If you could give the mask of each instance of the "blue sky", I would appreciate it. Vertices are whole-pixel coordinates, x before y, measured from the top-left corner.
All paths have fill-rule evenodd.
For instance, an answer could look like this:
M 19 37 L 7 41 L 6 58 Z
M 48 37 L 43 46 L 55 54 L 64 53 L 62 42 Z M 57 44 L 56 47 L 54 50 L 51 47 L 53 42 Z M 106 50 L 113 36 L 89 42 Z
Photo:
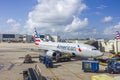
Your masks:
M 0 33 L 17 33 L 32 34 L 33 32 L 34 27 L 36 27 L 41 34 L 45 34 L 45 33 L 57 35 L 55 34 L 57 34 L 63 37 L 61 38 L 86 38 L 90 37 L 99 38 L 106 38 L 113 39 L 115 36 L 115 32 L 116 30 L 120 31 L 120 11 L 119 9 L 120 5 L 120 0 L 1 0 L 0 5 Z
M 86 10 L 85 14 L 84 12 L 85 15 L 83 16 L 86 16 L 90 19 L 91 23 L 92 25 L 92 23 L 98 26 L 100 26 L 96 24 L 100 24 L 101 20 L 105 17 L 107 16 L 111 16 L 113 19 L 111 23 L 108 24 L 112 25 L 110 24 L 115 24 L 116 21 L 117 23 L 120 19 L 120 15 L 119 17 L 120 11 L 119 9 L 120 5 L 119 6 L 120 2 L 119 0 L 113 1 L 115 0 L 94 0 L 90 1 L 86 0 L 84 1 L 89 8 L 90 9 Z M 103 26 L 106 25 L 105 23 Z
M 102 32 L 103 34 L 106 28 L 110 30 L 112 30 L 108 28 L 113 27 L 113 29 L 115 25 L 116 26 L 120 21 L 120 14 L 119 16 L 120 12 L 119 8 L 120 6 L 120 2 L 119 0 L 113 1 L 115 0 L 94 0 L 88 1 L 90 0 L 84 0 L 84 2 L 88 7 L 88 9 L 84 11 L 83 16 L 86 17 L 84 16 L 88 17 L 90 25 L 90 26 L 94 26 L 94 28 L 96 28 L 99 33 L 98 37 L 99 35 L 100 37 L 103 36 L 106 38 L 114 38 L 115 34 L 114 36 L 115 32 L 113 31 L 119 30 L 120 32 L 120 27 L 119 27 L 116 29 L 112 31 L 108 32 L 106 30 L 106 33 L 107 35 L 102 34 Z M 105 17 L 109 17 L 107 16 L 111 16 L 112 18 L 113 19 L 107 22 L 102 22 L 102 21 Z
M 37 3 L 37 1 L 35 0 L 1 0 L 0 5 L 0 12 L 1 10 L 0 15 L 0 26 L 1 24 L 0 29 L 1 29 L 0 32 L 3 33 L 17 33 L 13 31 L 15 30 L 11 31 L 13 30 L 9 30 L 7 29 L 12 29 L 12 25 L 11 27 L 10 25 L 6 23 L 8 19 L 13 19 L 22 25 L 21 27 L 22 29 L 25 24 L 26 19 L 27 21 L 29 10 L 30 12 Z M 20 32 L 19 30 L 18 34 Z
M 36 3 L 37 5 L 37 1 L 35 0 L 1 0 L 0 5 L 0 11 L 1 9 L 0 15 L 3 19 L 14 18 L 14 19 L 18 19 L 23 18 L 21 19 L 26 20 L 28 14 L 31 9 L 32 11 L 32 9 L 35 5 Z

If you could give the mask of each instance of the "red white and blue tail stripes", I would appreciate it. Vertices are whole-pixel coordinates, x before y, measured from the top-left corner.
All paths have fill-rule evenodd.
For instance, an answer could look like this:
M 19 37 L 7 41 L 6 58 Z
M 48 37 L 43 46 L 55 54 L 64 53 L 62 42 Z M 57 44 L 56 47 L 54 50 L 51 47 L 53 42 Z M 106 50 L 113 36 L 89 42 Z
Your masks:
M 119 31 L 116 31 L 116 39 L 120 39 L 120 35 Z
M 42 39 L 41 41 L 40 36 L 36 30 L 36 27 L 34 32 L 35 44 L 38 45 L 39 45 L 40 42 L 42 42 Z

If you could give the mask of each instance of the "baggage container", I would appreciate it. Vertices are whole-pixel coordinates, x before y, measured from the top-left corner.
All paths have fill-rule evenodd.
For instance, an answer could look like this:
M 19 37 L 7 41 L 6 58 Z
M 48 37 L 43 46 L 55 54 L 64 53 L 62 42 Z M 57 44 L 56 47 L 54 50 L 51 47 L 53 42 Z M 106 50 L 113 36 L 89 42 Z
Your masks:
M 95 72 L 99 71 L 99 62 L 98 61 L 90 60 L 82 60 L 82 70 L 85 72 L 92 71 L 90 72 Z

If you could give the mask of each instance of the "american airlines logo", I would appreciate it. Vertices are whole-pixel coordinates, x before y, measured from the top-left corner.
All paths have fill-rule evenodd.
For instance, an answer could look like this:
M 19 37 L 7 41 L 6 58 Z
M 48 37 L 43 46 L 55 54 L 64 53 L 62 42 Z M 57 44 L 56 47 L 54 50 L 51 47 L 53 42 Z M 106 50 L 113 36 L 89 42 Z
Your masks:
M 79 48 L 76 49 L 80 52 L 82 52 L 81 47 L 80 49 L 80 45 L 76 46 Z
M 81 47 L 80 49 L 80 45 L 77 45 L 77 47 L 72 46 L 68 46 L 58 45 L 57 47 L 58 49 L 67 50 L 76 51 L 76 50 L 80 52 L 82 52 Z
M 56 47 L 59 49 L 67 50 L 76 51 L 76 47 L 71 46 L 67 46 L 59 45 Z

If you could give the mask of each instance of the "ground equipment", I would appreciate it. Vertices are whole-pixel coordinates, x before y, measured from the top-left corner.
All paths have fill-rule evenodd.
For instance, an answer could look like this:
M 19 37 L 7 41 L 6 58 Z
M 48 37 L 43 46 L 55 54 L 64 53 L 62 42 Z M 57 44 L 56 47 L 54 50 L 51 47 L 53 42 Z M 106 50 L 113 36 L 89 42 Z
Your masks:
M 82 60 L 82 69 L 84 72 L 88 72 L 88 71 L 92 72 L 96 72 L 99 71 L 99 62 L 98 61 L 90 60 Z
M 70 54 L 66 53 L 64 53 L 60 55 L 59 54 L 56 56 L 57 57 L 53 59 L 57 62 L 64 62 L 72 60 L 71 59 L 71 58 Z
M 116 58 L 111 58 L 107 60 L 107 65 L 108 63 L 107 69 L 106 67 L 105 71 L 112 74 L 115 73 L 120 73 L 120 63 L 119 61 L 118 63 Z
M 24 71 L 23 72 L 23 79 L 26 80 L 40 80 L 36 72 L 33 68 L 28 68 L 28 70 Z
M 46 66 L 48 68 L 53 68 L 53 63 L 51 58 L 50 57 L 46 57 L 45 67 Z
M 41 71 L 38 65 L 35 65 L 35 68 L 28 68 L 28 69 L 23 71 L 23 80 L 44 80 L 42 78 Z
M 32 62 L 32 58 L 28 53 L 25 57 L 24 63 L 32 63 L 33 61 Z
M 45 57 L 46 59 L 46 55 L 39 55 L 39 61 L 44 64 L 45 64 L 45 59 L 46 61 Z
M 48 68 L 53 68 L 53 64 L 52 59 L 48 56 L 44 55 L 40 55 L 39 60 L 41 62 L 44 64 L 46 64 L 44 65 Z

